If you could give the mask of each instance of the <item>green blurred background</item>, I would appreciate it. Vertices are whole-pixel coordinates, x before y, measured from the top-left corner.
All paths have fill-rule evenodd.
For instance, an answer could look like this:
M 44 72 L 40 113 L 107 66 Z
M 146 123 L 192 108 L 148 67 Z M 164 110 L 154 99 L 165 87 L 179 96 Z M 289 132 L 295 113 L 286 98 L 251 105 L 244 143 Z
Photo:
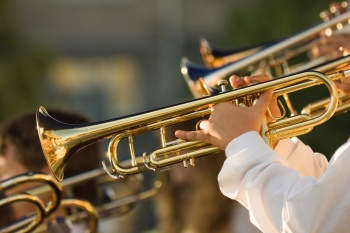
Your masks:
M 229 48 L 239 48 L 293 35 L 322 22 L 319 16 L 320 12 L 327 9 L 332 1 L 318 0 L 214 0 L 159 1 L 125 0 L 45 0 L 1 0 L 0 5 L 0 115 L 1 121 L 26 111 L 34 111 L 38 106 L 67 108 L 85 113 L 95 120 L 104 120 L 181 102 L 193 98 L 180 72 L 180 60 L 184 55 L 197 64 L 203 64 L 199 51 L 199 38 L 204 37 L 214 44 Z M 311 133 L 300 137 L 315 150 L 330 156 L 338 146 L 348 139 L 350 126 L 349 113 L 336 116 L 324 124 L 315 128 Z M 295 98 L 295 107 L 303 107 L 305 99 L 323 97 L 321 93 L 307 92 L 299 93 Z M 150 228 L 149 224 L 143 227 Z
M 319 15 L 322 10 L 326 10 L 331 2 L 323 0 L 296 1 L 278 0 L 212 1 L 150 1 L 146 4 L 141 1 L 39 1 L 11 1 L 5 0 L 0 2 L 0 39 L 1 43 L 0 78 L 1 97 L 0 102 L 0 121 L 24 111 L 36 109 L 40 105 L 49 106 L 70 107 L 87 113 L 96 120 L 101 120 L 137 112 L 180 102 L 191 97 L 187 87 L 181 76 L 179 63 L 182 56 L 186 56 L 195 63 L 202 64 L 198 48 L 199 37 L 204 37 L 215 44 L 229 48 L 239 48 L 293 35 L 321 22 Z M 338 145 L 347 138 L 349 126 L 348 114 L 343 114 L 314 129 L 309 135 L 302 136 L 315 150 L 330 155 Z

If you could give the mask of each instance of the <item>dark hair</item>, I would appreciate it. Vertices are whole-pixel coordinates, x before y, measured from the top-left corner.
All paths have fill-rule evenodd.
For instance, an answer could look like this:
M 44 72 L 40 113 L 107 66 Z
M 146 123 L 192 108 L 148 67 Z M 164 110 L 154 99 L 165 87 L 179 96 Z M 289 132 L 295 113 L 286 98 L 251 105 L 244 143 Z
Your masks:
M 19 161 L 28 171 L 39 171 L 47 165 L 45 158 L 42 151 L 36 128 L 36 115 L 34 111 L 14 117 L 3 123 L 3 124 L 0 130 L 0 154 L 4 154 L 9 144 L 13 144 L 16 149 L 15 159 Z M 70 160 L 65 170 L 65 178 L 73 176 L 101 166 L 100 149 L 99 143 L 94 143 L 78 151 Z M 60 121 L 71 124 L 80 124 L 90 122 L 89 118 L 81 114 L 65 111 L 58 109 L 47 109 L 50 115 Z M 74 189 L 76 197 L 85 199 L 93 203 L 96 203 L 96 194 L 90 180 L 90 183 L 81 184 Z

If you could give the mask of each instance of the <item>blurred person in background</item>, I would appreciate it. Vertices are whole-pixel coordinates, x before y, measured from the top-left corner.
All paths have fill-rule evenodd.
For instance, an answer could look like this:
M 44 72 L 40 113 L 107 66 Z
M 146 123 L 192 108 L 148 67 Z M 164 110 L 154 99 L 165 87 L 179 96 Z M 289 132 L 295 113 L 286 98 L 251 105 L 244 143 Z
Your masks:
M 4 122 L 0 129 L 0 180 L 4 180 L 29 171 L 38 171 L 48 174 L 52 174 L 47 164 L 40 145 L 38 134 L 36 128 L 36 115 L 34 111 L 15 116 Z M 67 178 L 97 168 L 101 162 L 99 160 L 100 148 L 98 144 L 94 144 L 77 152 L 82 156 L 73 157 L 65 172 Z M 102 195 L 91 181 L 81 183 L 81 184 L 73 188 L 74 198 L 78 198 L 86 200 L 94 205 L 102 202 Z M 70 113 L 57 109 L 51 109 L 50 114 L 56 118 L 74 124 L 80 124 L 89 122 L 88 118 L 81 114 L 74 113 Z M 14 206 L 15 219 L 19 219 L 29 212 L 31 206 L 27 206 L 24 202 Z M 12 189 L 5 193 L 9 196 L 13 193 L 17 193 L 28 188 L 27 185 L 23 184 L 17 188 Z M 61 212 L 62 210 L 57 210 Z
M 30 171 L 40 171 L 51 175 L 51 172 L 47 164 L 40 145 L 38 134 L 36 128 L 36 113 L 33 111 L 16 116 L 4 122 L 0 129 L 0 181 Z M 70 160 L 65 169 L 65 178 L 75 176 L 94 169 L 101 168 L 101 149 L 99 143 L 94 143 L 78 151 Z M 86 200 L 94 206 L 101 205 L 105 201 L 105 196 L 102 189 L 98 188 L 96 180 L 86 180 L 75 186 L 66 194 L 64 189 L 63 197 L 69 197 Z M 57 120 L 70 124 L 81 124 L 91 122 L 88 117 L 79 113 L 73 113 L 59 109 L 48 109 L 49 114 Z M 125 229 L 125 232 L 131 232 L 132 224 L 130 224 L 131 218 L 121 216 L 121 220 L 115 219 L 107 220 L 98 226 L 102 232 L 115 232 L 115 228 Z M 20 218 L 31 212 L 32 206 L 26 206 L 26 203 L 17 203 L 13 209 L 15 220 Z M 80 223 L 73 223 L 71 232 L 84 232 L 87 226 L 86 222 Z M 25 189 L 29 188 L 24 184 L 19 187 L 10 190 L 5 194 L 9 196 L 13 193 L 21 192 Z M 62 214 L 62 210 L 58 209 L 56 216 Z

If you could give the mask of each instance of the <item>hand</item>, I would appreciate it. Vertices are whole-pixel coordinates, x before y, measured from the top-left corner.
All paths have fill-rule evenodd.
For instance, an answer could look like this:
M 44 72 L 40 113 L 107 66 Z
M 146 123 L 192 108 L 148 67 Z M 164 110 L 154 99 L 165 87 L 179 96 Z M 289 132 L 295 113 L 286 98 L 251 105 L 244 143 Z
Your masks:
M 337 81 L 336 83 L 335 81 L 335 84 L 339 92 L 339 93 L 344 94 L 350 94 L 350 78 L 346 78 L 341 82 Z
M 332 58 L 335 58 L 343 56 L 348 55 L 350 50 L 350 34 L 344 33 L 340 33 L 342 34 L 337 34 L 330 37 L 322 37 L 319 43 L 311 49 L 311 55 L 316 58 L 328 55 Z
M 261 128 L 261 124 L 265 116 L 267 108 L 271 103 L 273 94 L 273 90 L 268 90 L 260 95 L 259 99 L 255 105 L 251 107 L 242 107 L 228 102 L 224 102 L 214 105 L 211 115 L 209 119 L 201 121 L 200 126 L 200 130 L 194 131 L 186 131 L 178 130 L 175 132 L 175 136 L 181 139 L 187 140 L 202 141 L 210 143 L 222 150 L 224 150 L 230 141 L 249 131 L 255 131 L 259 132 Z
M 242 78 L 238 76 L 234 75 L 232 75 L 229 80 L 232 87 L 235 89 L 242 87 L 248 86 L 254 82 L 258 82 L 259 83 L 267 81 L 271 79 L 269 76 L 265 75 L 245 76 L 247 77 Z M 269 108 L 270 112 L 272 116 L 278 118 L 282 115 L 277 103 L 277 97 L 274 97 L 271 102 L 268 108 Z M 275 120 L 270 117 L 270 115 L 267 115 L 267 119 L 266 117 L 267 122 L 271 122 Z

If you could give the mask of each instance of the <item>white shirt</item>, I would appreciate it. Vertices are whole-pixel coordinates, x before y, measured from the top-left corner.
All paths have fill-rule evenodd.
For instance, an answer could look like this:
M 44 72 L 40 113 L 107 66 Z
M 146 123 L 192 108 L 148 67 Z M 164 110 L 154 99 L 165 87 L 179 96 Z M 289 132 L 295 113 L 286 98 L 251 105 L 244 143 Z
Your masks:
M 350 232 L 350 143 L 348 142 L 338 149 L 328 164 L 326 159 L 322 154 L 313 153 L 311 149 L 295 138 L 281 141 L 274 151 L 265 143 L 257 132 L 248 132 L 230 142 L 225 151 L 227 158 L 218 177 L 220 188 L 223 194 L 238 201 L 249 210 L 250 220 L 262 231 L 268 233 L 280 232 L 311 233 L 335 233 Z

